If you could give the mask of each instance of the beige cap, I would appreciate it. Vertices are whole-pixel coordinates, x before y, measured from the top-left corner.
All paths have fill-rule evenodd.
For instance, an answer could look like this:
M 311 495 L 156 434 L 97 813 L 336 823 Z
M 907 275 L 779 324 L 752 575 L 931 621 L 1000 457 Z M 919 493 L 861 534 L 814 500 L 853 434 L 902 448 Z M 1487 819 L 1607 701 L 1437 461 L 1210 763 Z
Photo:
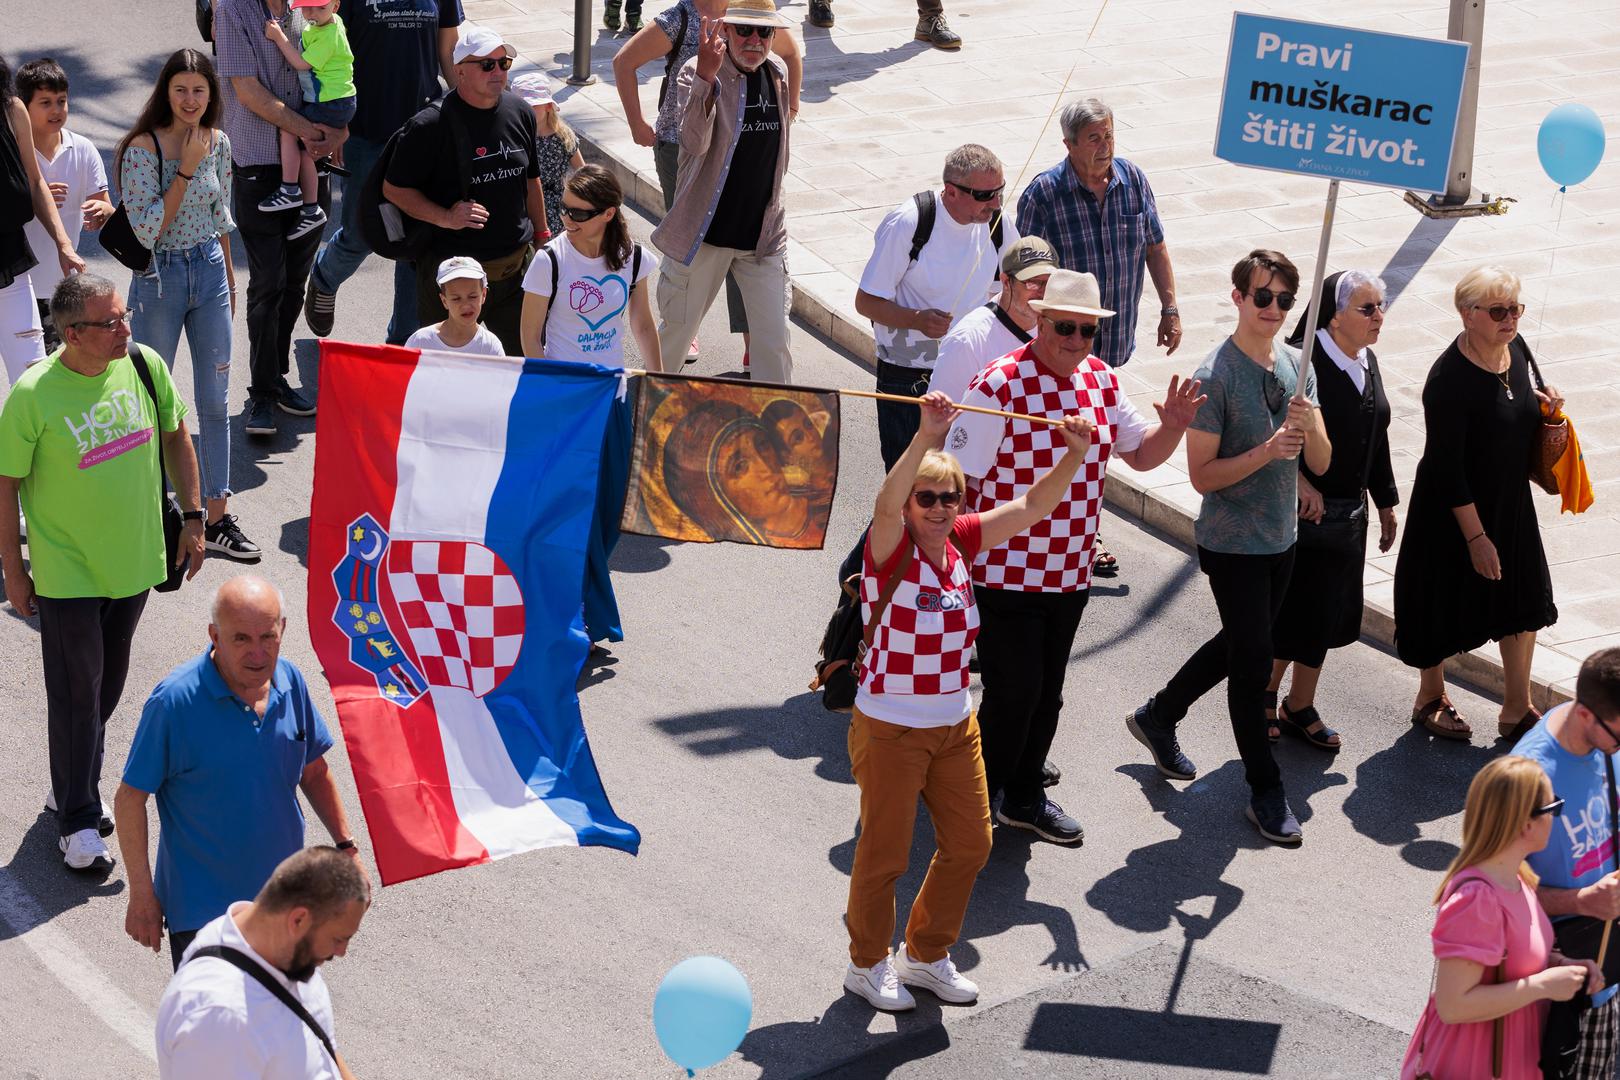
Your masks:
M 446 259 L 439 265 L 436 275 L 436 283 L 441 286 L 452 280 L 465 279 L 477 279 L 487 285 L 488 277 L 482 265 L 478 260 L 465 256 L 455 256 Z

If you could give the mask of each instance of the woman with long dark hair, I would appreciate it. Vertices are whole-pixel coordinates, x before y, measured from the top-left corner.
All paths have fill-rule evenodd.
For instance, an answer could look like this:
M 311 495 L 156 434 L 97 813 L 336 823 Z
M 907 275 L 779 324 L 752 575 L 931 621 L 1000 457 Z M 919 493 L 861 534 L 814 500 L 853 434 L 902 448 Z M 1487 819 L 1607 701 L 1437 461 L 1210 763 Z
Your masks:
M 30 249 L 23 226 L 37 217 L 57 247 L 56 255 L 64 275 L 81 272 L 86 268 L 63 227 L 53 199 L 39 169 L 26 107 L 13 95 L 11 66 L 0 56 L 0 107 L 4 108 L 6 123 L 0 125 L 0 200 L 0 358 L 13 385 L 29 365 L 45 358 L 44 337 L 29 271 L 38 264 L 38 254 Z
M 136 122 L 120 142 L 114 154 L 122 200 L 137 238 L 154 253 L 148 270 L 134 275 L 129 294 L 133 337 L 154 350 L 173 368 L 182 328 L 191 354 L 208 549 L 240 561 L 258 561 L 261 550 L 245 537 L 226 507 L 230 489 L 230 436 L 227 401 L 236 290 L 228 234 L 236 228 L 231 212 L 232 162 L 229 138 L 214 126 L 221 111 L 220 87 L 212 62 L 206 55 L 187 47 L 169 56 Z

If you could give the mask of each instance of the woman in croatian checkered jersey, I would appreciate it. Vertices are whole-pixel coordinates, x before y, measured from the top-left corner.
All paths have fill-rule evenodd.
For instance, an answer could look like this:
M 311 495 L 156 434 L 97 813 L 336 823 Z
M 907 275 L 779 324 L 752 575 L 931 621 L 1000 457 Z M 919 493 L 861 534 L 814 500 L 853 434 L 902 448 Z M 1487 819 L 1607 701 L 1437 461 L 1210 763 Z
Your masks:
M 863 558 L 862 614 L 867 621 L 879 607 L 877 624 L 863 662 L 848 740 L 852 772 L 861 792 L 860 825 L 846 915 L 851 959 L 844 986 L 880 1010 L 901 1012 L 916 1005 L 906 986 L 920 987 L 953 1004 L 975 1002 L 978 988 L 956 970 L 948 951 L 958 936 L 974 881 L 991 851 L 991 822 L 979 730 L 968 688 L 968 661 L 978 625 L 969 567 L 978 550 L 997 547 L 1053 512 L 1086 457 L 1095 427 L 1089 420 L 1069 416 L 1061 423 L 1067 453 L 1022 496 L 981 514 L 960 514 L 965 478 L 955 458 L 939 449 L 958 412 L 946 394 L 935 392 L 923 398 L 920 430 L 880 487 Z M 907 868 L 918 794 L 930 810 L 938 847 L 912 909 L 902 946 L 890 957 L 895 921 L 895 883 Z

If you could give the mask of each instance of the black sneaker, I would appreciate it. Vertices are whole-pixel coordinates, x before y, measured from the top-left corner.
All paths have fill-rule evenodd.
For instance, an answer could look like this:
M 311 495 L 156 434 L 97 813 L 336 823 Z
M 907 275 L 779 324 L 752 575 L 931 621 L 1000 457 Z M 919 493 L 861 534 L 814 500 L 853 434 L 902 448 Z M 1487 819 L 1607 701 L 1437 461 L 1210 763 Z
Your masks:
M 1150 751 L 1157 769 L 1165 776 L 1171 779 L 1186 781 L 1196 779 L 1196 767 L 1182 751 L 1176 738 L 1174 725 L 1166 728 L 1155 721 L 1152 715 L 1152 698 L 1147 703 L 1137 708 L 1125 721 L 1128 732 Z
M 1302 844 L 1302 832 L 1299 822 L 1289 806 L 1281 787 L 1270 791 L 1254 795 L 1245 813 L 1263 837 L 1277 844 L 1293 846 Z
M 1060 783 L 1062 774 L 1060 768 L 1049 760 L 1043 762 L 1042 773 L 1042 781 L 1043 787 L 1054 787 Z
M 276 403 L 281 410 L 295 416 L 314 416 L 317 410 L 315 399 L 300 389 L 292 388 L 284 375 L 280 381 L 280 385 Z
M 834 16 L 830 0 L 810 0 L 808 19 L 811 25 L 824 28 L 830 28 L 834 26 Z
M 238 526 L 235 515 L 223 514 L 219 520 L 205 527 L 205 548 L 235 560 L 245 562 L 258 562 L 262 556 L 261 549 L 246 538 Z
M 295 240 L 324 227 L 328 221 L 328 217 L 319 206 L 304 206 L 299 216 L 287 233 L 287 240 Z
M 306 323 L 311 333 L 318 338 L 326 338 L 332 331 L 335 319 L 335 293 L 323 292 L 317 289 L 312 274 L 307 282 L 303 311 Z
M 1083 843 L 1083 830 L 1077 820 L 1066 814 L 1058 804 L 1049 799 L 1030 807 L 1015 807 L 1004 803 L 996 812 L 996 820 L 1005 825 L 1032 831 L 1042 838 L 1052 843 L 1077 846 Z
M 925 41 L 942 50 L 954 50 L 961 47 L 962 38 L 948 27 L 943 14 L 920 16 L 914 35 L 915 39 Z
M 250 398 L 248 416 L 244 428 L 247 434 L 257 436 L 274 436 L 278 429 L 274 414 L 274 408 L 272 400 L 265 398 Z

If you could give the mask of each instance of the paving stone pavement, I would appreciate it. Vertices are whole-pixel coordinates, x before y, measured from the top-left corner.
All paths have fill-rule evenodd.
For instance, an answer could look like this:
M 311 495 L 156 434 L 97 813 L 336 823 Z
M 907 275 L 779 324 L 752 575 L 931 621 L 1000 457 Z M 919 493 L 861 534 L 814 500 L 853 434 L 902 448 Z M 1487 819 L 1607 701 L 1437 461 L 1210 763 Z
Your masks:
M 964 141 L 984 142 L 1007 163 L 1010 211 L 1025 183 L 1063 156 L 1053 104 L 1097 94 L 1115 108 L 1118 152 L 1145 169 L 1155 189 L 1174 266 L 1186 340 L 1173 358 L 1150 344 L 1158 298 L 1145 289 L 1142 343 L 1122 379 L 1134 400 L 1147 409 L 1174 373 L 1187 373 L 1234 325 L 1227 276 L 1232 263 L 1254 245 L 1282 249 L 1311 276 L 1327 184 L 1324 180 L 1239 168 L 1212 157 L 1215 123 L 1234 4 L 1213 0 L 1091 0 L 1067 6 L 1024 0 L 951 2 L 947 14 L 966 46 L 950 54 L 911 40 L 915 14 L 905 2 L 836 0 L 837 25 L 830 32 L 804 23 L 806 3 L 781 4 L 805 47 L 805 77 L 786 194 L 795 313 L 860 357 L 872 356 L 871 327 L 852 307 L 874 228 L 892 206 L 937 180 L 944 153 Z M 1407 495 L 1424 442 L 1420 391 L 1429 366 L 1459 330 L 1450 291 L 1465 269 L 1491 261 L 1524 277 L 1525 332 L 1550 382 L 1566 393 L 1596 487 L 1597 502 L 1585 515 L 1559 515 L 1557 497 L 1537 495 L 1561 620 L 1540 634 L 1534 671 L 1539 704 L 1569 697 L 1580 660 L 1596 648 L 1620 643 L 1620 395 L 1603 325 L 1620 265 L 1620 165 L 1613 151 L 1592 178 L 1560 198 L 1534 153 L 1537 125 L 1554 104 L 1584 102 L 1620 132 L 1620 9 L 1610 0 L 1491 0 L 1487 7 L 1474 168 L 1478 188 L 1517 199 L 1505 216 L 1426 220 L 1393 190 L 1343 185 L 1329 267 L 1377 270 L 1389 284 L 1392 304 L 1378 350 L 1395 416 L 1391 436 L 1397 481 Z M 564 115 L 646 209 L 662 207 L 650 150 L 635 145 L 624 123 L 609 62 L 623 38 L 597 26 L 593 9 L 592 86 L 559 88 Z M 563 78 L 571 71 L 573 11 L 555 0 L 467 0 L 467 16 L 504 33 L 529 62 Z M 1177 455 L 1154 473 L 1110 476 L 1110 500 L 1156 527 L 1187 540 L 1199 500 Z M 1331 18 L 1368 29 L 1444 37 L 1448 11 L 1446 0 L 1365 0 Z M 1367 570 L 1366 632 L 1391 640 L 1394 555 L 1372 551 Z M 1450 665 L 1486 691 L 1500 692 L 1502 675 L 1493 645 Z M 1244 10 L 1310 17 L 1295 5 L 1246 0 Z M 658 71 L 642 70 L 642 100 L 649 118 L 656 105 Z

